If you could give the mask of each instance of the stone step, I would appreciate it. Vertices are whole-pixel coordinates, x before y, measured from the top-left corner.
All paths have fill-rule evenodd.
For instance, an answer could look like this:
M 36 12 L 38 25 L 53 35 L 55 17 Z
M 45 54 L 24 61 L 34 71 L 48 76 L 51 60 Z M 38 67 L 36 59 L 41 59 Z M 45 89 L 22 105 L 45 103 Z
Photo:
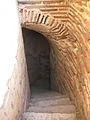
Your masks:
M 45 95 L 45 96 L 50 94 L 51 95 L 52 94 L 57 95 L 61 94 L 60 93 L 56 91 L 52 91 L 47 89 L 43 89 L 35 87 L 32 87 L 32 90 L 33 96 L 38 96 Z
M 57 92 L 53 92 L 49 91 L 45 92 L 47 91 L 40 91 L 40 90 L 36 92 L 31 96 L 31 99 L 34 101 L 38 101 L 42 100 L 46 99 L 45 100 L 49 99 L 53 99 L 56 98 L 54 99 L 62 98 L 66 98 L 67 96 L 68 95 L 63 95 Z M 31 101 L 30 100 L 30 102 L 31 102 Z
M 44 96 L 43 95 L 39 96 L 31 97 L 30 103 L 32 100 L 33 102 L 36 101 L 40 101 L 52 99 L 53 101 L 55 99 L 68 98 L 67 95 L 54 95 Z M 43 96 L 43 97 L 42 98 L 42 96 Z
M 39 101 L 34 101 L 32 99 L 29 105 L 32 106 L 46 106 L 59 105 L 70 105 L 71 103 L 70 99 L 68 98 L 62 98 L 64 97 L 61 98 L 57 99 L 59 98 L 50 99 L 52 98 L 48 99 L 44 99 L 41 101 L 37 100 Z
M 76 115 L 74 113 L 68 114 L 54 113 L 40 113 L 30 112 L 26 112 L 25 114 L 24 112 L 23 119 L 24 120 L 76 120 Z
M 57 96 L 58 95 L 63 95 L 61 93 L 57 92 L 50 91 L 46 91 L 41 89 L 42 90 L 39 89 L 37 89 L 33 91 L 33 96 L 38 96 L 38 97 L 42 95 L 45 96 L 47 96 L 52 95 L 50 96 L 55 95 Z M 36 90 L 37 90 L 37 91 L 36 92 Z
M 31 98 L 29 105 L 29 108 L 28 108 L 26 113 L 23 114 L 23 120 L 76 120 L 76 112 L 74 104 L 73 106 L 68 96 L 67 95 L 63 95 L 57 92 L 53 91 L 48 91 L 39 89 L 35 88 L 37 89 L 34 89 L 34 93 Z
M 75 113 L 75 106 L 73 105 L 57 105 L 53 106 L 54 105 L 50 106 L 43 106 L 45 107 L 41 106 L 30 106 L 27 111 L 30 112 L 37 112 L 40 113 L 38 112 L 42 113 L 46 113 L 44 112 L 49 113 L 67 113 L 67 114 L 71 113 Z

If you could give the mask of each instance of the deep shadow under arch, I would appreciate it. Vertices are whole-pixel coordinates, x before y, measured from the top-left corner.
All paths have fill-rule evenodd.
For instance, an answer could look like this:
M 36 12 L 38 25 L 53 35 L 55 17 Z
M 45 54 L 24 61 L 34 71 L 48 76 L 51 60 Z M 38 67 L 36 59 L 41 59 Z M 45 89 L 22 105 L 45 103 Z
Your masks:
M 45 37 L 41 34 L 32 30 L 31 30 L 24 28 L 23 28 L 22 32 L 23 30 L 24 43 L 25 53 L 27 64 L 28 73 L 30 82 L 31 91 L 34 89 L 32 88 L 37 89 L 45 89 L 50 90 L 50 46 L 46 37 Z

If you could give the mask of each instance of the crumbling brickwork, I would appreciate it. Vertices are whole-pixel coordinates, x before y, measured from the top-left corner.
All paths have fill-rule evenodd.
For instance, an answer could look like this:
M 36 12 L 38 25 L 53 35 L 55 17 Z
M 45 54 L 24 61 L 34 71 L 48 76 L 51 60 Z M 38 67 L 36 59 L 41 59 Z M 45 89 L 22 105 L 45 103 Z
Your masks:
M 52 87 L 52 89 L 56 89 L 60 92 L 64 94 L 68 94 L 71 99 L 75 105 L 77 109 L 77 119 L 80 120 L 90 120 L 90 0 L 18 0 L 19 17 L 20 17 L 21 26 L 40 33 L 45 36 L 48 40 L 50 47 L 50 61 L 51 75 L 50 77 L 52 81 L 51 83 Z M 15 64 L 13 64 L 14 68 L 13 67 L 12 75 L 9 79 L 5 79 L 4 83 L 3 84 L 7 87 L 7 91 L 5 91 L 4 96 L 3 104 L 0 109 L 0 120 L 18 120 L 22 119 L 21 115 L 26 109 L 27 104 L 28 100 L 28 97 L 30 97 L 29 83 L 28 79 L 26 62 L 24 50 L 24 43 L 22 38 L 22 34 L 19 34 L 18 42 L 17 43 L 18 45 L 16 54 L 14 53 Z M 5 29 L 6 29 L 6 25 L 8 25 L 8 18 L 12 21 L 8 27 L 7 31 L 3 31 L 6 32 L 10 29 L 9 34 L 13 34 L 12 33 L 15 29 L 11 29 L 8 28 L 12 26 L 17 22 L 13 23 L 12 16 L 12 14 L 10 14 L 11 16 L 7 18 L 5 22 L 0 22 L 2 24 L 3 24 Z M 2 50 L 1 52 L 3 53 L 1 57 L 3 57 L 3 54 L 8 55 L 10 51 L 12 51 L 14 43 L 12 44 L 9 43 L 9 39 L 7 39 L 8 43 L 7 46 L 11 45 L 10 50 L 6 49 L 6 53 Z M 7 13 L 7 17 L 8 16 L 9 12 L 14 12 L 13 8 L 11 4 L 9 4 L 12 10 L 11 10 Z M 0 84 L 2 83 L 1 78 L 1 74 L 0 77 Z M 15 36 L 14 35 L 12 40 L 13 40 Z M 13 56 L 10 56 L 10 60 L 11 58 Z M 6 63 L 10 64 L 11 60 L 10 62 Z M 2 7 L 4 6 L 2 3 Z
M 52 81 L 57 84 L 56 85 L 57 89 L 65 93 L 67 92 L 68 93 L 79 111 L 80 119 L 85 120 L 89 120 L 90 118 L 90 90 L 89 92 L 90 86 L 90 57 L 90 41 L 89 43 L 90 32 L 89 27 L 90 29 L 90 1 L 83 0 L 74 0 L 76 1 L 71 0 L 71 1 L 67 0 L 61 1 L 63 0 L 39 0 L 37 1 L 33 0 L 31 1 L 22 1 L 20 5 L 19 3 L 20 12 L 21 18 L 20 16 L 21 22 L 23 27 L 27 28 L 32 29 L 41 33 L 46 36 L 49 40 L 50 45 L 51 49 L 51 73 Z M 61 88 L 60 86 L 62 86 L 62 90 Z

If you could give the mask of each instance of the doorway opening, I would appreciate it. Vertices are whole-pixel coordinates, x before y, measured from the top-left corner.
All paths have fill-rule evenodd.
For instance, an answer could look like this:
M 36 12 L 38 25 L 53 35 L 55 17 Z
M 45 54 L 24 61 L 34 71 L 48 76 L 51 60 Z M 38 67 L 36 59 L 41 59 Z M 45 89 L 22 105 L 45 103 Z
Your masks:
M 49 44 L 47 39 L 42 35 L 41 34 L 34 31 L 23 28 L 23 35 L 24 41 L 25 53 L 27 65 L 28 72 L 30 84 L 31 94 L 31 98 L 26 111 L 23 115 L 23 120 L 30 120 L 34 119 L 37 120 L 41 120 L 43 116 L 43 119 L 45 120 L 48 118 L 50 118 L 50 120 L 58 119 L 62 119 L 63 118 L 62 114 L 63 115 L 65 116 L 65 119 L 70 120 L 70 119 L 75 120 L 76 120 L 75 106 L 73 105 L 72 104 L 68 96 L 66 95 L 61 94 L 60 92 L 53 89 L 54 85 L 55 87 L 56 77 L 55 79 L 52 79 L 55 68 L 54 69 L 53 64 L 54 58 L 50 56 L 52 56 L 52 48 Z M 72 116 L 71 112 L 75 114 Z M 51 74 L 51 79 L 50 80 L 50 76 Z M 69 115 L 67 116 L 64 115 Z M 51 73 L 50 72 L 51 70 Z M 53 81 L 54 80 L 54 83 Z
M 27 65 L 29 80 L 30 84 L 31 94 L 33 94 L 41 91 L 42 93 L 45 89 L 46 92 L 46 90 L 50 90 L 51 86 L 50 88 L 50 48 L 47 38 L 46 38 L 41 34 L 32 30 L 31 30 L 24 28 L 22 29 L 23 33 L 24 43 L 25 53 Z

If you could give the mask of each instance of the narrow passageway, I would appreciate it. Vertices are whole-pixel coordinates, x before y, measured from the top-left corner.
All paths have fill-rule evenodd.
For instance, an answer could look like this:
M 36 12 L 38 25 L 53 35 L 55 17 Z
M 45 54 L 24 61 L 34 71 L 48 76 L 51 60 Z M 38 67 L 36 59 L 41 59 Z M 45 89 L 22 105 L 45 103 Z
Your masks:
M 1 32 L 0 36 L 1 40 L 0 49 L 1 54 L 0 58 L 0 68 L 1 72 L 0 77 L 0 120 L 90 120 L 90 0 L 18 0 L 16 1 L 12 0 L 4 1 L 6 0 L 1 0 L 0 14 L 1 18 L 0 26 Z
M 29 103 L 27 111 L 23 114 L 23 120 L 76 120 L 75 107 L 71 102 L 68 96 L 67 95 L 63 95 L 57 91 L 51 89 L 51 84 L 52 80 L 50 78 L 51 71 L 50 70 L 50 46 L 47 39 L 42 35 L 41 34 L 34 31 L 23 28 L 23 33 L 24 43 L 25 53 L 27 64 L 28 73 L 29 77 L 29 80 L 31 92 L 31 96 L 30 103 Z
M 23 29 L 24 42 L 25 52 L 25 53 L 27 64 L 28 73 L 29 77 L 31 92 L 32 94 L 38 91 L 45 90 L 50 90 L 50 47 L 47 39 L 42 35 L 41 34 L 31 30 L 25 29 Z

